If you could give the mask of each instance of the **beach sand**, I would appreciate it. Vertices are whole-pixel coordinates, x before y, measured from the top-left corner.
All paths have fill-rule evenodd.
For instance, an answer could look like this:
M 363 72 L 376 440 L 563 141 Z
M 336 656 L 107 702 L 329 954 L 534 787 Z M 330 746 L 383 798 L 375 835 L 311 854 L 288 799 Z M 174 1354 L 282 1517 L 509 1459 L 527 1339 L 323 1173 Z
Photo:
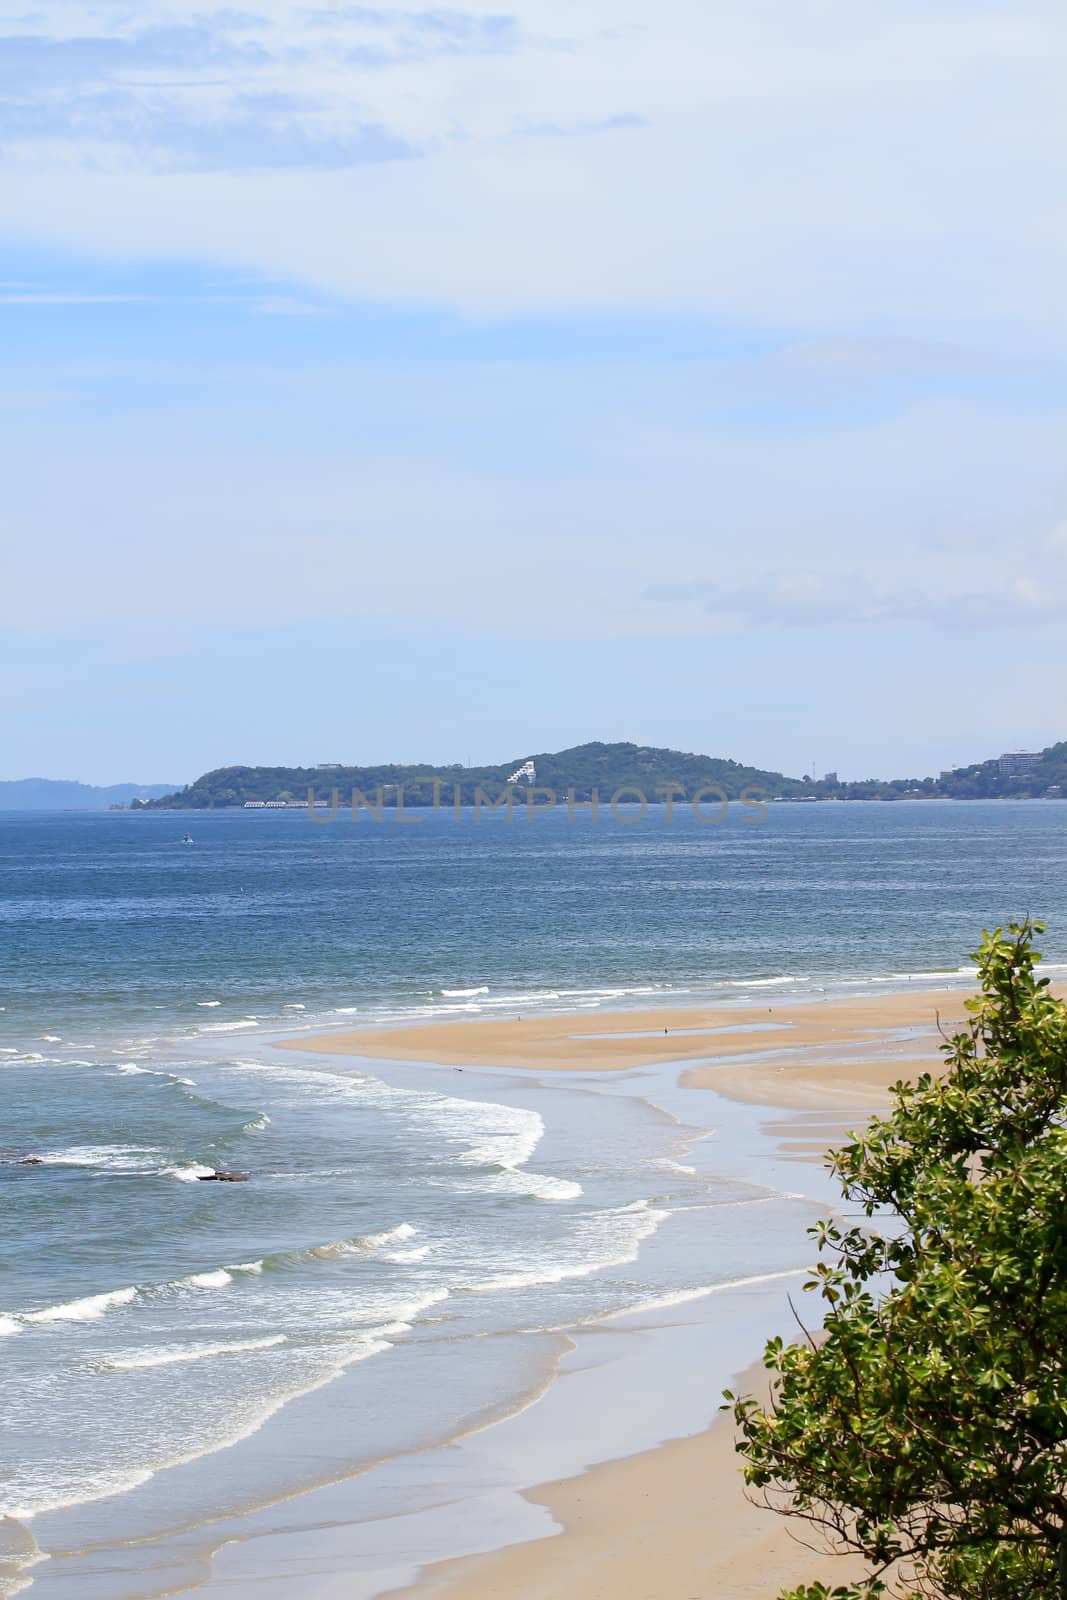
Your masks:
M 806 1526 L 789 1527 L 783 1518 L 748 1499 L 735 1449 L 733 1420 L 726 1414 L 709 1429 L 527 1493 L 528 1500 L 547 1507 L 565 1531 L 557 1536 L 507 1548 L 490 1555 L 445 1562 L 426 1569 L 414 1587 L 394 1592 L 392 1600 L 434 1596 L 444 1600 L 772 1600 L 782 1588 L 804 1582 L 846 1583 L 862 1576 L 863 1567 L 853 1559 L 810 1548 L 818 1539 Z M 744 1392 L 764 1392 L 764 1369 L 758 1364 L 740 1377 L 734 1387 Z
M 681 1083 L 779 1112 L 764 1127 L 795 1160 L 814 1160 L 888 1102 L 891 1084 L 941 1066 L 940 1045 L 965 1022 L 967 990 L 925 990 L 863 998 L 729 1007 L 682 1008 L 452 1022 L 331 1034 L 293 1042 L 304 1051 L 440 1063 L 445 1068 L 505 1067 L 546 1072 L 609 1072 L 674 1062 L 682 1064 Z M 724 1415 L 704 1430 L 640 1454 L 594 1467 L 577 1477 L 528 1490 L 525 1498 L 550 1510 L 561 1531 L 555 1536 L 425 1568 L 414 1586 L 394 1594 L 469 1600 L 771 1600 L 784 1587 L 804 1582 L 848 1583 L 863 1573 L 852 1558 L 829 1555 L 809 1531 L 755 1504 L 747 1497 L 735 1448 L 733 1420 Z M 760 1393 L 766 1376 L 759 1362 L 735 1386 Z
M 290 1041 L 280 1046 L 319 1053 L 426 1062 L 455 1067 L 500 1067 L 552 1072 L 607 1072 L 673 1062 L 690 1063 L 681 1080 L 689 1087 L 714 1089 L 734 1099 L 786 1109 L 825 1109 L 832 1114 L 885 1103 L 889 1084 L 939 1067 L 940 1045 L 964 1023 L 966 990 L 891 993 L 867 998 L 726 1007 L 653 1009 L 454 1021 L 338 1032 Z

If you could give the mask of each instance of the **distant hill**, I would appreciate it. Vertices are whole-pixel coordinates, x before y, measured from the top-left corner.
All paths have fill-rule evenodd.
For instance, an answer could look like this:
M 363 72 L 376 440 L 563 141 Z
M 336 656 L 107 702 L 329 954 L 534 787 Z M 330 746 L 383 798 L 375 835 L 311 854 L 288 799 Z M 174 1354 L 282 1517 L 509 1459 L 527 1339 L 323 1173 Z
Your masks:
M 570 792 L 577 801 L 588 801 L 595 789 L 604 803 L 620 788 L 638 789 L 653 803 L 657 788 L 671 783 L 679 788 L 678 800 L 689 800 L 704 785 L 717 784 L 734 800 L 746 789 L 758 790 L 766 799 L 797 800 L 808 798 L 868 799 L 1036 797 L 1067 790 L 1067 742 L 1048 748 L 1029 773 L 1001 775 L 997 758 L 935 778 L 874 779 L 849 783 L 793 777 L 720 758 L 629 743 L 592 742 L 557 752 L 523 753 L 493 767 L 413 765 L 284 767 L 232 766 L 207 773 L 185 788 L 148 803 L 150 809 L 197 809 L 241 807 L 250 801 L 305 802 L 310 787 L 323 799 L 336 789 L 345 805 L 356 788 L 372 799 L 380 788 L 387 800 L 403 785 L 406 806 L 432 803 L 431 779 L 441 780 L 443 803 L 451 805 L 457 785 L 461 804 L 472 804 L 478 787 L 491 797 L 501 794 L 508 779 L 530 758 L 535 763 L 537 787 L 553 789 L 562 802 Z M 526 794 L 523 782 L 514 786 L 520 802 Z
M 571 790 L 578 801 L 587 801 L 596 789 L 605 803 L 622 787 L 638 788 L 654 803 L 656 786 L 673 783 L 685 792 L 678 798 L 690 798 L 702 785 L 719 783 L 732 799 L 747 787 L 758 787 L 768 793 L 800 792 L 805 786 L 778 773 L 741 765 L 733 761 L 627 743 L 608 744 L 595 742 L 558 752 L 522 753 L 496 766 L 478 768 L 428 765 L 324 766 L 305 768 L 235 766 L 209 772 L 181 791 L 151 803 L 152 808 L 185 809 L 242 806 L 249 801 L 306 801 L 309 786 L 325 799 L 336 788 L 344 800 L 350 800 L 353 788 L 372 798 L 380 786 L 387 796 L 402 784 L 408 806 L 432 803 L 431 783 L 416 784 L 416 779 L 439 779 L 444 804 L 453 804 L 453 786 L 458 784 L 462 804 L 473 804 L 476 788 L 493 797 L 502 792 L 508 778 L 530 758 L 535 763 L 537 787 L 553 789 L 562 801 Z M 515 787 L 517 796 L 525 797 L 525 785 L 520 782 Z
M 173 792 L 174 786 L 163 784 L 147 785 L 124 783 L 101 787 L 71 781 L 31 778 L 22 780 L 0 781 L 0 810 L 31 810 L 104 809 L 113 805 L 128 805 L 133 799 L 154 800 Z

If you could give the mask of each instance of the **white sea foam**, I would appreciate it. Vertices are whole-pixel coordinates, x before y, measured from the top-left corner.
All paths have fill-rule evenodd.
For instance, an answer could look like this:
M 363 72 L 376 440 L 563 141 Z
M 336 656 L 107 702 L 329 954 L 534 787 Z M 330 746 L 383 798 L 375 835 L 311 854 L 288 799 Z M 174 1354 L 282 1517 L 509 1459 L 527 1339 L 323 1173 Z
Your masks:
M 257 1020 L 252 1018 L 245 1018 L 240 1020 L 213 1024 L 202 1024 L 198 1030 L 200 1034 L 216 1032 L 243 1031 L 249 1028 L 258 1026 Z
M 310 1247 L 306 1250 L 294 1253 L 297 1257 L 327 1260 L 336 1259 L 382 1249 L 386 1245 L 412 1238 L 417 1231 L 413 1225 L 405 1222 L 391 1229 L 374 1234 L 346 1238 Z
M 533 1154 L 543 1135 L 545 1125 L 539 1114 L 527 1111 L 508 1125 L 501 1127 L 502 1114 L 514 1109 L 495 1106 L 485 1109 L 478 1103 L 469 1103 L 480 1109 L 491 1110 L 494 1115 L 485 1119 L 496 1124 L 470 1148 L 453 1158 L 457 1166 L 484 1169 L 478 1181 L 479 1186 L 508 1193 L 525 1194 L 537 1199 L 558 1201 L 576 1198 L 583 1193 L 581 1185 L 571 1180 L 528 1171 L 525 1164 Z
M 57 1036 L 47 1034 L 43 1035 L 37 1036 L 42 1042 L 62 1042 L 61 1036 Z
M 286 1003 L 283 1009 L 290 1009 L 300 1011 L 304 1011 L 307 1007 L 301 1003 Z
M 147 1295 L 166 1294 L 174 1291 L 207 1290 L 225 1287 L 230 1284 L 234 1273 L 257 1274 L 263 1271 L 263 1262 L 254 1261 L 192 1274 L 169 1282 L 126 1287 L 36 1310 L 0 1316 L 0 1332 L 17 1332 L 24 1325 L 95 1321 L 112 1309 L 126 1305 Z M 7 1322 L 14 1322 L 14 1328 L 4 1327 Z
M 88 1492 L 79 1486 L 61 1495 L 41 1499 L 37 1504 L 5 1505 L 0 1513 L 21 1522 L 31 1521 L 35 1516 L 109 1495 L 128 1492 L 152 1480 L 159 1468 L 134 1468 L 114 1472 L 107 1481 L 95 1483 Z M 251 1421 L 238 1423 L 206 1443 L 199 1439 L 195 1448 L 173 1454 L 163 1465 L 170 1467 L 184 1465 L 200 1460 L 206 1454 L 251 1437 L 295 1396 L 291 1391 L 278 1394 L 267 1400 Z M 406 1331 L 406 1325 L 393 1324 L 385 1328 L 376 1328 L 359 1337 L 335 1358 L 335 1364 L 297 1392 L 307 1394 L 325 1386 L 344 1368 L 392 1348 L 384 1333 L 392 1331 Z M 427 1304 L 446 1296 L 429 1296 Z
M 102 1364 L 111 1370 L 139 1370 L 181 1363 L 198 1361 L 206 1358 L 236 1354 L 276 1347 L 287 1342 L 287 1335 L 281 1334 L 251 1340 L 213 1345 L 200 1345 L 144 1351 L 140 1355 L 107 1359 Z
M 630 1216 L 635 1219 L 624 1237 L 593 1237 L 588 1240 L 589 1255 L 584 1259 L 569 1262 L 549 1261 L 531 1263 L 522 1271 L 504 1274 L 462 1286 L 468 1293 L 487 1293 L 525 1288 L 590 1276 L 600 1271 L 629 1264 L 637 1259 L 642 1242 L 652 1234 L 670 1213 L 646 1200 L 640 1200 L 627 1205 L 591 1215 L 584 1219 L 587 1231 L 611 1226 L 611 1219 Z
M 612 1320 L 628 1316 L 662 1310 L 708 1297 L 719 1293 L 784 1279 L 807 1276 L 811 1268 L 804 1267 L 753 1275 L 653 1297 L 629 1307 L 606 1314 L 596 1320 Z
M 403 1264 L 421 1261 L 431 1254 L 432 1247 L 427 1245 L 406 1250 L 383 1253 L 382 1259 L 397 1264 Z
M 490 993 L 489 986 L 478 986 L 464 989 L 450 989 L 442 988 L 440 992 L 442 996 L 450 998 L 469 998 Z
M 232 1274 L 224 1268 L 219 1268 L 201 1273 L 191 1274 L 183 1278 L 175 1280 L 174 1287 L 179 1288 L 210 1289 L 220 1288 L 232 1283 Z
M 201 1008 L 215 1008 L 220 1006 L 222 1002 L 218 1000 L 208 1000 L 206 1001 L 196 1002 L 196 1005 Z
M 353 1006 L 348 1007 L 339 1007 L 333 1008 L 333 1014 L 342 1015 L 348 1015 L 357 1013 L 360 1008 Z
M 15 1318 L 4 1315 L 0 1315 L 0 1337 L 12 1336 L 22 1331 L 22 1326 Z
M 404 1222 L 391 1229 L 379 1233 L 356 1238 L 351 1242 L 362 1247 L 371 1249 L 378 1248 L 385 1244 L 413 1237 L 418 1230 L 411 1224 Z
M 212 1176 L 215 1169 L 199 1164 L 182 1165 L 161 1169 L 159 1176 L 170 1177 L 182 1182 L 197 1182 L 200 1178 Z
M 125 1171 L 149 1170 L 153 1168 L 160 1154 L 158 1149 L 128 1145 L 85 1145 L 44 1152 L 37 1158 L 44 1165 L 73 1166 Z
M 736 980 L 728 980 L 724 983 L 724 987 L 745 989 L 774 987 L 811 981 L 809 975 L 785 975 L 771 978 Z
M 112 1308 L 128 1304 L 136 1298 L 138 1291 L 136 1287 L 130 1286 L 32 1311 L 18 1314 L 20 1321 L 30 1324 L 47 1324 L 59 1322 L 80 1322 L 97 1320 Z
M 582 1185 L 575 1181 L 523 1170 L 512 1175 L 528 1195 L 541 1200 L 560 1201 L 575 1199 L 583 1194 Z
M 20 1052 L 14 1047 L 0 1047 L 0 1054 L 11 1055 L 18 1055 Z

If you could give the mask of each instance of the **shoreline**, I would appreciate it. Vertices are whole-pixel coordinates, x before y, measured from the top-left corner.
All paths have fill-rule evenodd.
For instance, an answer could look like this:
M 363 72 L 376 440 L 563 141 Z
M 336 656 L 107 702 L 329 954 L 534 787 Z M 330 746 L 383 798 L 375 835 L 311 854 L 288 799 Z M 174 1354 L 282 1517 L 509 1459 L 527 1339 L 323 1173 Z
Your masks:
M 329 1600 L 341 1584 L 350 1597 L 440 1593 L 482 1600 L 507 1592 L 520 1600 L 592 1600 L 587 1567 L 574 1571 L 571 1592 L 562 1563 L 607 1560 L 620 1541 L 611 1532 L 611 1510 L 624 1485 L 632 1523 L 672 1547 L 684 1542 L 696 1564 L 716 1526 L 748 1515 L 733 1451 L 721 1420 L 706 1426 L 721 1389 L 773 1332 L 788 1332 L 782 1284 L 759 1279 L 775 1248 L 764 1223 L 750 1234 L 748 1276 L 616 1314 L 605 1324 L 568 1325 L 577 1343 L 538 1396 L 462 1441 L 429 1446 L 384 1468 L 391 1511 L 381 1512 L 370 1474 L 342 1476 L 332 1488 L 298 1490 L 284 1503 L 226 1516 L 202 1529 L 204 1569 L 174 1589 L 258 1599 L 277 1561 L 295 1590 Z M 812 1161 L 847 1132 L 849 1111 L 876 1110 L 885 1089 L 921 1051 L 936 1050 L 936 1011 L 949 997 L 962 1016 L 963 991 L 768 1006 L 693 1008 L 664 1012 L 605 1011 L 538 1018 L 535 1023 L 453 1022 L 261 1041 L 267 1048 L 346 1058 L 351 1069 L 414 1087 L 442 1086 L 466 1099 L 537 1099 L 573 1087 L 591 1110 L 624 1094 L 674 1123 L 702 1174 L 775 1191 L 820 1211 L 828 1202 Z M 343 1379 L 329 1400 L 293 1402 L 240 1452 L 313 1447 L 305 1418 L 334 1409 L 352 1385 Z M 42 1600 L 77 1594 L 79 1557 L 36 1569 Z M 713 1592 L 727 1600 L 761 1592 L 743 1588 L 743 1564 L 723 1553 Z M 765 1516 L 758 1538 L 783 1539 L 783 1579 L 803 1576 L 784 1520 Z M 699 1508 L 691 1487 L 704 1471 L 738 1490 L 739 1504 L 722 1517 L 727 1488 Z M 448 1517 L 436 1521 L 419 1496 L 439 1472 Z M 174 1538 L 162 1530 L 142 1546 L 153 1567 L 166 1566 Z M 712 1233 L 698 1236 L 693 1261 L 724 1270 Z M 602 1592 L 642 1600 L 648 1590 L 626 1590 L 621 1567 Z M 124 1498 L 112 1508 L 128 1537 L 104 1537 L 104 1549 L 129 1544 Z M 393 1552 L 368 1564 L 363 1529 Z M 408 1522 L 418 1535 L 399 1556 L 391 1543 Z M 800 1240 L 789 1264 L 797 1277 L 809 1255 Z M 546 1560 L 546 1590 L 523 1583 Z M 100 1528 L 89 1504 L 72 1521 Z M 639 1521 L 640 1506 L 655 1502 L 654 1523 Z M 226 1471 L 226 1454 L 214 1452 L 214 1470 Z M 573 1434 L 575 1410 L 584 1417 L 584 1432 Z M 824 1576 L 826 1562 L 802 1570 Z M 868 1076 L 856 1079 L 858 1055 Z M 151 1497 L 167 1493 L 163 1477 Z
M 824 1581 L 833 1584 L 857 1581 L 865 1571 L 864 1563 L 802 1544 L 783 1517 L 759 1504 L 743 1484 L 732 1418 L 724 1412 L 703 1430 L 593 1467 L 574 1477 L 544 1483 L 522 1493 L 529 1504 L 549 1511 L 557 1531 L 487 1554 L 448 1559 L 423 1570 L 413 1585 L 386 1592 L 380 1600 L 580 1600 L 647 1600 L 664 1592 L 660 1586 L 668 1573 L 672 1596 L 714 1596 L 716 1600 L 765 1600 L 782 1587 Z M 730 1380 L 734 1392 L 767 1394 L 768 1378 L 760 1361 Z
M 602 1074 L 677 1065 L 685 1088 L 713 1089 L 733 1100 L 785 1110 L 839 1109 L 884 1104 L 892 1082 L 935 1068 L 941 1059 L 939 1046 L 965 1023 L 965 1004 L 974 988 L 912 990 L 855 998 L 787 1000 L 766 1005 L 707 1005 L 582 1011 L 500 1019 L 453 1020 L 330 1031 L 275 1041 L 273 1048 L 347 1057 L 428 1064 L 462 1070 L 509 1069 L 556 1074 Z
M 454 1070 L 493 1069 L 580 1075 L 674 1070 L 680 1095 L 709 1090 L 770 1119 L 760 1124 L 786 1161 L 820 1162 L 827 1147 L 848 1137 L 852 1113 L 875 1114 L 887 1105 L 892 1083 L 939 1067 L 941 1045 L 967 1018 L 964 1002 L 973 991 L 957 989 L 769 1006 L 755 1027 L 756 1007 L 700 1007 L 573 1014 L 520 1021 L 451 1022 L 311 1036 L 301 1048 L 321 1055 L 356 1052 L 399 1061 L 435 1061 Z M 732 1418 L 723 1413 L 701 1428 L 639 1452 L 593 1462 L 572 1476 L 544 1480 L 522 1490 L 523 1501 L 551 1517 L 551 1527 L 522 1542 L 429 1563 L 409 1582 L 385 1592 L 383 1600 L 644 1600 L 659 1593 L 667 1573 L 672 1595 L 714 1594 L 717 1600 L 760 1600 L 788 1584 L 855 1581 L 864 1574 L 861 1562 L 801 1544 L 794 1524 L 750 1499 L 743 1483 Z M 729 1386 L 741 1392 L 764 1391 L 769 1381 L 758 1359 Z

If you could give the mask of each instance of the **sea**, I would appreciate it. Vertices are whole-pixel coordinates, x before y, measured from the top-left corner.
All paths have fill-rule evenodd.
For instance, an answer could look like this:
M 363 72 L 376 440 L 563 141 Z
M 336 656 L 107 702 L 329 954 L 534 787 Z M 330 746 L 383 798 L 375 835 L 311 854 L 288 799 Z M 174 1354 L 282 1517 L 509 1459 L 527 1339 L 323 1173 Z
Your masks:
M 171 1538 L 422 1452 L 530 1405 L 558 1371 L 562 1333 L 800 1268 L 811 1197 L 717 1154 L 707 1117 L 677 1100 L 611 1090 L 616 1080 L 442 1068 L 275 1048 L 328 1029 L 565 1011 L 588 1017 L 619 1007 L 728 1003 L 764 1014 L 768 1001 L 965 984 L 981 929 L 1039 916 L 1051 976 L 1067 974 L 1067 803 L 974 802 L 779 804 L 711 826 L 680 806 L 608 815 L 427 813 L 314 822 L 303 812 L 0 814 L 0 1518 L 0 1592 L 132 1598 L 167 1586 L 132 1569 L 92 1582 L 83 1553 L 104 1543 Z M 185 1551 L 168 1580 L 173 1593 L 204 1578 Z M 218 1169 L 248 1174 L 240 1184 L 201 1183 Z

